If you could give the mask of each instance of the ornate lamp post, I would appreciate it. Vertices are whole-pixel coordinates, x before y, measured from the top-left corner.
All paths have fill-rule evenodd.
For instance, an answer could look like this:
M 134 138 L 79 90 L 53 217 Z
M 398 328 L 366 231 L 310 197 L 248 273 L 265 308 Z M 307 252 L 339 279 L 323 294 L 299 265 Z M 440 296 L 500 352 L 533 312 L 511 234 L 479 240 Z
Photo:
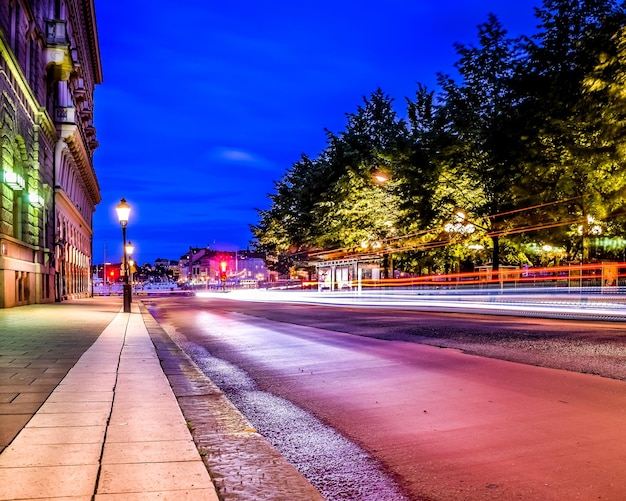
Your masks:
M 125 248 L 126 253 L 128 261 L 127 264 L 127 269 L 130 282 L 131 286 L 131 293 L 132 295 L 133 276 L 133 272 L 132 272 L 134 264 L 133 260 L 131 258 L 134 251 L 134 246 L 131 241 L 128 241 Z
M 467 234 L 472 234 L 475 230 L 475 226 L 470 222 L 466 222 L 466 216 L 463 211 L 457 210 L 454 216 L 454 222 L 448 222 L 444 227 L 444 231 L 448 233 Z
M 123 197 L 116 207 L 116 210 L 120 224 L 122 228 L 123 243 L 124 253 L 123 266 L 125 269 L 123 291 L 123 312 L 131 312 L 132 290 L 129 281 L 129 273 L 130 269 L 128 265 L 127 247 L 126 240 L 126 228 L 128 221 L 131 207 Z
M 474 233 L 476 227 L 470 222 L 466 222 L 466 215 L 464 211 L 460 210 L 456 210 L 453 222 L 448 222 L 444 227 L 444 231 L 449 234 L 453 234 L 468 235 Z M 461 265 L 460 261 L 454 264 L 457 272 L 460 272 Z M 457 283 L 459 279 L 457 274 Z
M 599 236 L 602 232 L 602 227 L 596 222 L 595 218 L 591 215 L 587 215 L 586 220 L 583 221 L 583 224 L 579 225 L 578 230 L 579 235 L 581 235 L 581 264 L 584 264 L 589 261 L 589 247 L 588 236 Z

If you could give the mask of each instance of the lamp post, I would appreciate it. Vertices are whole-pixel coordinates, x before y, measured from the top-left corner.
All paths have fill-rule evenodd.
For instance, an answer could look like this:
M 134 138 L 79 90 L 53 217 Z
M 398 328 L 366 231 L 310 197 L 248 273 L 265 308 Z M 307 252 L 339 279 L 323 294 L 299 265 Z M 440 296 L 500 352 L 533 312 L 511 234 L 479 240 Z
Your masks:
M 128 261 L 127 262 L 127 268 L 129 279 L 131 286 L 131 293 L 132 295 L 133 276 L 133 272 L 134 262 L 131 258 L 134 251 L 134 246 L 131 241 L 127 242 L 125 249 Z
M 131 312 L 132 290 L 129 281 L 129 273 L 130 269 L 128 263 L 126 237 L 126 227 L 128 223 L 129 215 L 131 208 L 123 197 L 120 202 L 116 207 L 116 210 L 120 224 L 122 228 L 123 244 L 124 253 L 123 266 L 125 268 L 123 290 L 123 312 Z
M 454 216 L 453 222 L 448 222 L 444 227 L 444 231 L 449 234 L 453 234 L 468 235 L 474 233 L 476 227 L 470 222 L 466 222 L 466 216 L 464 211 L 460 210 L 456 210 Z M 460 258 L 455 264 L 456 272 L 460 274 L 461 265 Z M 458 283 L 459 277 L 457 274 L 456 279 Z
M 602 228 L 596 221 L 592 215 L 587 215 L 582 224 L 578 228 L 578 232 L 581 237 L 581 264 L 585 264 L 589 259 L 588 237 L 592 235 L 595 236 L 602 234 Z

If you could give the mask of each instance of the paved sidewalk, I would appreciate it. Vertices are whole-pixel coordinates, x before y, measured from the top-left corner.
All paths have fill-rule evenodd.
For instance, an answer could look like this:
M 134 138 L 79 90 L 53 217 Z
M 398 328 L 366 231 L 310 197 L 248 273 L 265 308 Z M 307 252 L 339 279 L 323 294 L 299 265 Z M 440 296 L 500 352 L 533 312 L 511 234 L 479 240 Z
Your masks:
M 15 438 L 0 454 L 0 500 L 48 499 L 85 500 L 126 500 L 169 499 L 178 501 L 204 499 L 209 501 L 218 499 L 210 477 L 197 450 L 174 395 L 163 372 L 137 305 L 133 304 L 132 313 L 118 313 L 93 344 L 89 347 Z M 6 369 L 5 362 L 0 367 Z

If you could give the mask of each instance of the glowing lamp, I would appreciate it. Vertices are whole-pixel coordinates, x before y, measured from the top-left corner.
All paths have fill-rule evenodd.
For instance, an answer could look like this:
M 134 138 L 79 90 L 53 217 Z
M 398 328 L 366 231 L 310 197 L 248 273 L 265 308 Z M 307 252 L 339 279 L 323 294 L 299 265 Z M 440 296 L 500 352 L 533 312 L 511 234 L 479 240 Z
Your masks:
M 122 230 L 123 244 L 124 253 L 123 260 L 124 274 L 123 297 L 123 311 L 127 313 L 131 312 L 132 292 L 132 288 L 129 282 L 128 278 L 130 271 L 128 263 L 128 251 L 130 245 L 130 251 L 135 250 L 132 246 L 131 242 L 126 243 L 126 229 L 130 212 L 130 207 L 124 198 L 122 198 L 119 204 L 115 207 Z
M 118 219 L 122 227 L 124 227 L 127 225 L 131 208 L 124 198 L 122 198 L 119 204 L 115 207 L 118 217 Z
M 28 195 L 28 199 L 30 204 L 34 207 L 39 209 L 43 208 L 44 204 L 44 201 L 42 197 L 37 193 L 30 192 Z
M 23 177 L 15 172 L 9 171 L 4 171 L 4 182 L 11 188 L 15 191 L 19 190 L 23 190 L 25 186 L 25 182 Z
M 375 170 L 372 174 L 373 177 L 376 182 L 380 184 L 383 184 L 389 181 L 390 177 L 388 174 L 383 171 L 379 170 Z

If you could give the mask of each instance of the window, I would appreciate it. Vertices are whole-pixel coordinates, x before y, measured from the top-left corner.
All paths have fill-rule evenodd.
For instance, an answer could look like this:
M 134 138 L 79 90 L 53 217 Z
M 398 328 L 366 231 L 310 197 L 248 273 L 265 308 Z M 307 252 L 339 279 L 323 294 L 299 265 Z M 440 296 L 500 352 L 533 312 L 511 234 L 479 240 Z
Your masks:
M 13 237 L 17 239 L 22 239 L 23 229 L 23 224 L 22 209 L 23 211 L 22 192 L 20 191 L 14 191 L 13 194 Z

